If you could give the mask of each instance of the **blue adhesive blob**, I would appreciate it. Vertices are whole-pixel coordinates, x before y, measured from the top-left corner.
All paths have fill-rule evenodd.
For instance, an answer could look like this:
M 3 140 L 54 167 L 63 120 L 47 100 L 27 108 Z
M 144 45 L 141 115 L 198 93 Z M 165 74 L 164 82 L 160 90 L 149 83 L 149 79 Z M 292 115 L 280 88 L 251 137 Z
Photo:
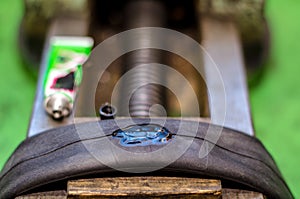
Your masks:
M 120 129 L 112 133 L 113 138 L 120 139 L 120 144 L 127 147 L 130 146 L 140 146 L 157 145 L 166 144 L 172 137 L 171 133 L 164 127 L 154 124 L 143 124 L 139 125 L 136 125 L 130 126 L 124 129 Z

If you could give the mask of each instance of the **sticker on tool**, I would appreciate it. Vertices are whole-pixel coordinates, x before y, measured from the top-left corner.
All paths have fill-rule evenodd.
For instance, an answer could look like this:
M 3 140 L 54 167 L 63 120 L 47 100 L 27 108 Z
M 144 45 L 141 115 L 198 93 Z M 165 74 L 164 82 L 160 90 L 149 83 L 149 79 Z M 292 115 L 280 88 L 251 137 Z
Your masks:
M 69 116 L 72 111 L 77 91 L 82 79 L 82 66 L 87 59 L 91 51 L 93 44 L 93 39 L 89 37 L 53 37 L 50 39 L 47 63 L 47 67 L 45 75 L 44 84 L 44 105 L 47 112 L 50 115 L 55 119 L 61 119 L 67 116 Z

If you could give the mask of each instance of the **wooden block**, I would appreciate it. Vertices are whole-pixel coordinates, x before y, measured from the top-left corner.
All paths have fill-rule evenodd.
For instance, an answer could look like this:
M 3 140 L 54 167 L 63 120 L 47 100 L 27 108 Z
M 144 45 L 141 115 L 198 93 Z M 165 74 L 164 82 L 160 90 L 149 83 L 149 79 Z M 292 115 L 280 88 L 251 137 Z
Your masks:
M 222 199 L 265 199 L 264 195 L 260 193 L 256 192 L 248 191 L 244 190 L 232 189 L 222 189 Z
M 188 178 L 174 177 L 119 177 L 115 178 L 108 178 L 86 179 L 76 180 L 68 182 L 68 198 L 118 198 L 116 197 L 125 198 L 183 198 L 203 198 L 210 199 L 221 198 L 221 181 L 218 180 L 206 179 Z
M 18 199 L 67 199 L 67 195 L 66 191 L 60 190 L 62 191 L 56 191 L 42 192 L 30 194 L 17 197 L 15 198 Z

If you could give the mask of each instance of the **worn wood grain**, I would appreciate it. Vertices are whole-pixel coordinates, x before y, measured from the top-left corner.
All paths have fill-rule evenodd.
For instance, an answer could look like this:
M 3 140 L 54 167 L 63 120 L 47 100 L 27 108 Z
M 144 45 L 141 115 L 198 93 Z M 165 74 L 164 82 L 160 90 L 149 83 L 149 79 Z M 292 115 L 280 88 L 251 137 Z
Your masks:
M 232 189 L 222 189 L 222 199 L 265 199 L 264 195 L 260 193 L 256 192 L 248 191 L 244 190 Z
M 42 192 L 30 194 L 17 197 L 15 198 L 18 199 L 67 199 L 67 192 L 63 190 L 59 190 L 61 191 L 56 191 Z
M 187 178 L 169 177 L 120 177 L 118 178 L 108 178 L 86 179 L 70 181 L 68 183 L 68 196 L 71 198 L 109 198 L 113 197 L 130 198 L 178 198 L 221 198 L 221 181 L 217 180 L 207 179 Z

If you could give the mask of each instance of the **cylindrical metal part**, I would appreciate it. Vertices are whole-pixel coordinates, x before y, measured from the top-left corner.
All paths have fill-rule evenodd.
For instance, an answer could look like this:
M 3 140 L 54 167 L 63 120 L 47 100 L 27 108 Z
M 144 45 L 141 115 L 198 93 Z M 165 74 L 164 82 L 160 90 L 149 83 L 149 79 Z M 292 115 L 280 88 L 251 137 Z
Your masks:
M 71 104 L 73 104 L 66 96 L 66 95 L 60 93 L 56 93 L 48 97 L 45 101 L 45 108 L 48 114 L 50 114 L 54 119 L 59 120 L 69 115 L 71 112 L 73 105 Z
M 136 70 L 127 83 L 123 87 L 122 91 L 126 98 L 130 97 L 129 104 L 129 112 L 132 117 L 149 117 L 149 111 L 152 106 L 156 104 L 164 105 L 164 91 L 163 87 L 156 84 L 149 84 L 145 86 L 145 82 L 158 82 L 156 78 L 163 78 L 163 73 L 159 70 L 151 70 L 145 66 Z M 155 0 L 131 0 L 125 7 L 125 19 L 124 24 L 126 29 L 129 29 L 143 27 L 163 27 L 166 22 L 166 13 L 163 1 Z M 153 49 L 140 49 L 142 50 L 137 50 L 129 54 L 125 57 L 125 72 L 130 70 L 137 66 L 140 66 L 144 64 L 159 63 L 162 61 L 162 56 L 160 51 Z M 138 40 L 134 40 L 135 44 L 147 42 L 148 44 L 153 39 L 151 35 L 144 35 L 142 39 Z M 159 110 L 151 109 L 151 116 L 161 116 L 161 115 Z M 127 106 L 127 104 L 121 104 L 120 107 Z M 134 93 L 130 93 L 131 89 L 136 91 Z
M 107 103 L 105 104 L 104 104 L 100 107 L 99 112 L 99 113 L 101 120 L 111 119 L 115 119 L 114 118 L 117 112 L 117 109 L 113 106 Z

